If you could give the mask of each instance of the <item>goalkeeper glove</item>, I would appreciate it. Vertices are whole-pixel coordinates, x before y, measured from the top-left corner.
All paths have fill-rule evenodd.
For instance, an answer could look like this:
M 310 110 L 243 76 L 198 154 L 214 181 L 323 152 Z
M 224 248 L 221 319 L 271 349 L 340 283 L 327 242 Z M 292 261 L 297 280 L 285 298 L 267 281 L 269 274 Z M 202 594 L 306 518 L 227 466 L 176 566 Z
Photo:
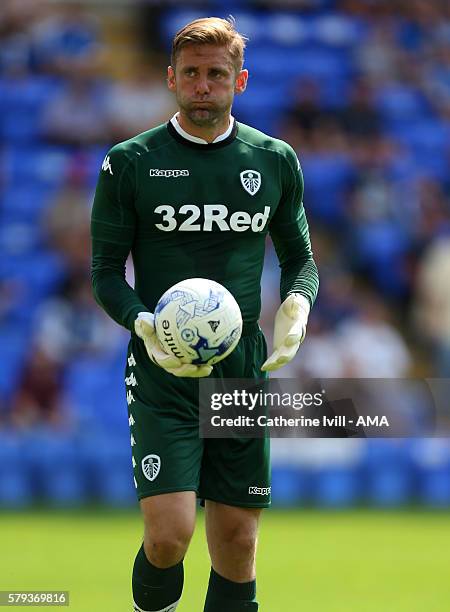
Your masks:
M 261 371 L 273 371 L 277 370 L 292 360 L 297 352 L 300 345 L 303 341 L 306 334 L 306 329 L 310 308 L 309 302 L 304 296 L 294 293 L 289 295 L 281 305 L 278 310 L 275 317 L 273 347 L 273 352 L 261 367 Z
M 140 312 L 137 317 L 134 324 L 136 333 L 143 341 L 148 354 L 153 363 L 154 363 L 175 376 L 180 377 L 204 377 L 209 375 L 212 370 L 212 366 L 208 365 L 203 365 L 185 364 L 178 358 L 165 352 L 162 348 L 156 334 L 154 322 L 154 315 L 149 312 Z

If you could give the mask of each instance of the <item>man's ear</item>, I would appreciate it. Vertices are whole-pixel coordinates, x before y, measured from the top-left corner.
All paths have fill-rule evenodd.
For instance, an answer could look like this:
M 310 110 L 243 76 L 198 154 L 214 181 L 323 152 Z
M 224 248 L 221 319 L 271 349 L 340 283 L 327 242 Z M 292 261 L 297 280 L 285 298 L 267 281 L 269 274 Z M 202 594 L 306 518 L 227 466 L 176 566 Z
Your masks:
M 175 91 L 176 87 L 175 71 L 173 67 L 169 65 L 167 72 L 167 81 L 168 87 L 170 91 Z
M 244 69 L 245 70 L 241 70 L 236 78 L 235 85 L 235 92 L 236 94 L 240 94 L 244 92 L 246 88 L 248 79 L 248 70 Z

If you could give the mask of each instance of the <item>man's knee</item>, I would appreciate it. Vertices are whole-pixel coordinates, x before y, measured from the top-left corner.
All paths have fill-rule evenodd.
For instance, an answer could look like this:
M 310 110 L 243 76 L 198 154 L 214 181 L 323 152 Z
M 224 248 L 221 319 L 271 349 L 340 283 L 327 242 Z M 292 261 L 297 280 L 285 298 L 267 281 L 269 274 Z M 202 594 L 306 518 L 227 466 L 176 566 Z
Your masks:
M 160 568 L 170 567 L 180 562 L 184 557 L 188 548 L 192 535 L 193 530 L 187 526 L 172 526 L 171 530 L 155 532 L 151 529 L 146 529 L 144 537 L 144 549 L 147 557 L 152 564 Z
M 145 529 L 144 534 L 144 550 L 149 561 L 157 567 L 166 568 L 173 566 L 182 560 L 185 555 L 193 533 L 195 524 L 195 492 L 183 492 L 152 497 L 142 500 L 141 505 L 143 513 Z
M 247 525 L 239 525 L 231 526 L 231 525 L 222 530 L 221 539 L 223 544 L 230 548 L 242 558 L 251 558 L 255 553 L 257 541 L 257 535 L 256 530 L 249 529 Z

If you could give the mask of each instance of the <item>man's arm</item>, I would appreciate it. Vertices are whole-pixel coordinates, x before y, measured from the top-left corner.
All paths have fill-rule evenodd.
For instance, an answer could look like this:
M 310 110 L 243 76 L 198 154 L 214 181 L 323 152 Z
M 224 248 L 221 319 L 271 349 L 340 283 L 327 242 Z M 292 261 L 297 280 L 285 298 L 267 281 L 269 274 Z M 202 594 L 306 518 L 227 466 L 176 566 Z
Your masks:
M 298 160 L 293 150 L 289 149 L 289 157 L 283 160 L 282 174 L 283 194 L 280 204 L 270 224 L 270 232 L 280 264 L 281 272 L 280 287 L 281 305 L 276 314 L 274 329 L 274 350 L 261 368 L 265 371 L 275 371 L 292 360 L 305 336 L 309 312 L 316 298 L 319 282 L 318 272 L 312 253 L 307 220 L 303 205 L 303 178 Z
M 92 257 L 92 283 L 94 296 L 99 304 L 116 322 L 134 332 L 134 324 L 139 312 L 148 310 L 125 280 L 125 266 L 134 238 L 137 219 L 134 204 L 134 181 L 133 162 L 124 152 L 113 148 L 105 158 L 98 180 L 91 217 Z
M 208 376 L 213 368 L 208 365 L 183 364 L 177 357 L 165 353 L 156 336 L 153 316 L 125 280 L 125 264 L 135 237 L 137 218 L 135 207 L 135 193 L 133 161 L 117 148 L 113 148 L 104 160 L 98 181 L 92 212 L 91 224 L 92 246 L 92 282 L 94 295 L 98 303 L 114 320 L 139 336 L 143 341 L 150 359 L 157 365 L 177 377 L 199 377 Z
M 304 190 L 303 177 L 299 163 L 294 151 L 290 149 L 289 157 L 283 160 L 282 172 L 283 180 L 283 197 L 270 225 L 270 233 L 280 264 L 281 271 L 280 288 L 280 295 L 282 303 L 290 293 L 297 293 L 305 297 L 312 307 L 317 295 L 319 284 L 318 270 L 313 257 L 306 214 L 303 204 L 303 194 Z

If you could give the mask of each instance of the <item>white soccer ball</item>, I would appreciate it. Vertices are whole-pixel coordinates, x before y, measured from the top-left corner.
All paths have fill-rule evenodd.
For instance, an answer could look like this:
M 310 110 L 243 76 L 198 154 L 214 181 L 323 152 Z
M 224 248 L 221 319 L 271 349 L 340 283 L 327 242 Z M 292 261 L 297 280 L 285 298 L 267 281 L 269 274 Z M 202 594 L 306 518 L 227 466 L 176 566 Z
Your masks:
M 200 278 L 190 278 L 175 284 L 162 295 L 155 308 L 155 325 L 157 336 L 164 350 L 168 353 L 177 356 L 183 363 L 202 364 L 214 364 L 222 360 L 232 352 L 238 343 L 242 332 L 242 315 L 238 304 L 232 294 L 220 284 L 211 280 Z

